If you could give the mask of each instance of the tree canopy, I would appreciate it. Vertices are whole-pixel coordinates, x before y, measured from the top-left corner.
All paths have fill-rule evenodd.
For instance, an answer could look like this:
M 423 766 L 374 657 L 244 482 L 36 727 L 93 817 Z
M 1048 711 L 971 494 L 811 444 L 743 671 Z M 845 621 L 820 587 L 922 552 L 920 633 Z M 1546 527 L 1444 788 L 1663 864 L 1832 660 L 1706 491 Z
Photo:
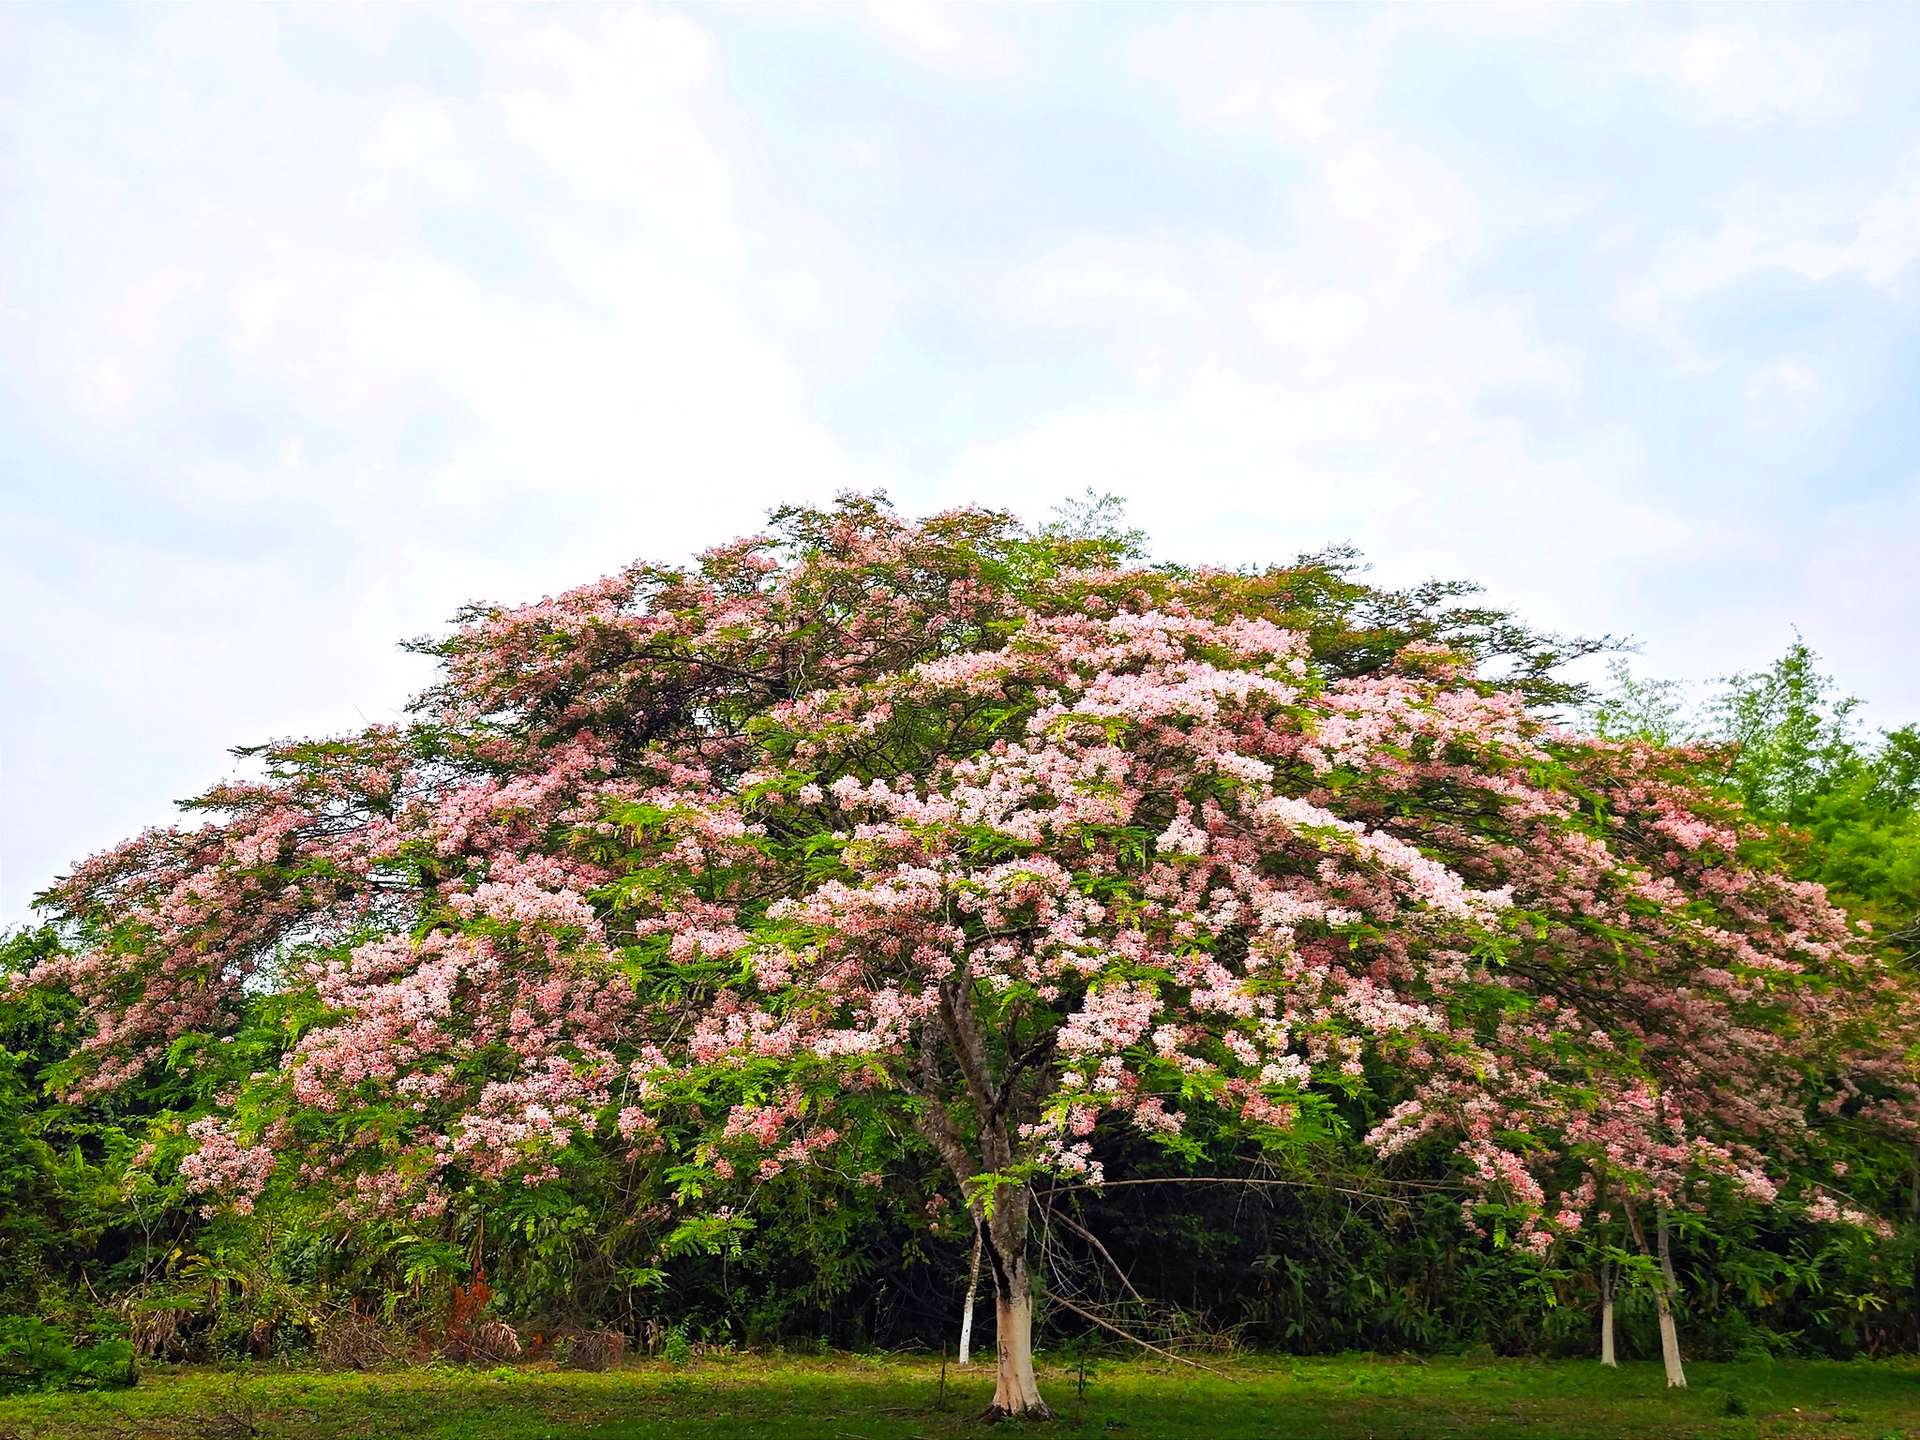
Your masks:
M 58 1078 L 74 1096 L 107 1094 L 185 1056 L 219 1079 L 178 1160 L 205 1202 L 245 1210 L 277 1183 L 328 1196 L 342 1213 L 454 1225 L 549 1185 L 658 1193 L 621 1222 L 658 1228 L 669 1247 L 740 1244 L 759 1185 L 815 1173 L 876 1185 L 910 1151 L 931 1155 L 982 1236 L 999 1309 L 999 1413 L 1043 1412 L 1029 1357 L 1031 1201 L 1038 1183 L 1101 1179 L 1095 1139 L 1119 1128 L 1203 1166 L 1223 1137 L 1266 1154 L 1357 1136 L 1385 1167 L 1421 1149 L 1454 1155 L 1469 1217 L 1539 1253 L 1613 1216 L 1719 1196 L 1871 1224 L 1838 1180 L 1858 1131 L 1910 1144 L 1919 1112 L 1903 974 L 1818 883 L 1800 877 L 1754 805 L 1803 803 L 1798 771 L 1738 795 L 1680 735 L 1585 734 L 1559 717 L 1585 697 L 1557 672 L 1598 643 L 1539 635 L 1453 584 L 1378 590 L 1339 552 L 1251 573 L 1151 564 L 1098 503 L 1037 531 L 985 510 L 906 521 L 874 496 L 776 512 L 772 529 L 677 566 L 645 564 L 522 608 L 476 607 L 425 648 L 443 668 L 404 724 L 250 750 L 260 773 L 187 802 L 194 823 L 149 832 L 83 864 L 44 897 L 68 944 L 35 960 L 23 983 L 77 996 L 85 1031 Z

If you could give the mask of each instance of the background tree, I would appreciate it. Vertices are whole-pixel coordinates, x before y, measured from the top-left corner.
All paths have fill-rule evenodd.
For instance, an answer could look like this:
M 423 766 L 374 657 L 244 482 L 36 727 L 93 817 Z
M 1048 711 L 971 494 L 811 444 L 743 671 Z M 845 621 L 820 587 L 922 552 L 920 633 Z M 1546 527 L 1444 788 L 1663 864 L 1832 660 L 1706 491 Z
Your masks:
M 1809 1082 L 1809 1135 L 1776 1134 L 1770 1144 L 1801 1173 L 1813 1215 L 1827 1221 L 1845 1213 L 1884 1232 L 1884 1218 L 1920 1219 L 1920 1165 L 1915 1164 L 1910 1086 L 1916 1044 L 1912 966 L 1920 940 L 1920 740 L 1911 726 L 1865 737 L 1856 721 L 1857 702 L 1839 692 L 1808 645 L 1798 637 L 1766 670 L 1726 677 L 1698 708 L 1687 705 L 1684 688 L 1670 681 L 1640 679 L 1619 662 L 1610 671 L 1610 686 L 1588 706 L 1589 720 L 1604 735 L 1665 745 L 1700 783 L 1737 795 L 1754 826 L 1747 845 L 1772 849 L 1775 865 L 1816 883 L 1858 919 L 1883 958 L 1877 987 L 1860 994 L 1830 1035 Z

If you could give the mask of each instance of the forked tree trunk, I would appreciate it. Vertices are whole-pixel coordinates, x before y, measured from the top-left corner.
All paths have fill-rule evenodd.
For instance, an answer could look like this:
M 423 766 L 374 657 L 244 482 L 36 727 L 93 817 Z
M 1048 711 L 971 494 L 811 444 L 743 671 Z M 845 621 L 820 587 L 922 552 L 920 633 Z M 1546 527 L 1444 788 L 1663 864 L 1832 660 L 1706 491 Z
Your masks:
M 1033 1292 L 1027 1256 L 1032 1194 L 1026 1185 L 1001 1178 L 985 1186 L 977 1183 L 989 1176 L 1006 1177 L 1020 1159 L 1009 1120 L 1021 1100 L 1022 1067 L 1034 1063 L 1038 1051 L 1008 1058 L 1004 1072 L 995 1075 L 985 1030 L 973 1005 L 972 982 L 963 969 L 941 983 L 937 1016 L 953 1062 L 960 1072 L 979 1127 L 971 1147 L 938 1097 L 950 1092 L 942 1076 L 935 1032 L 923 1034 L 918 1075 L 904 1086 L 924 1100 L 915 1123 L 945 1161 L 975 1218 L 980 1249 L 991 1272 L 996 1312 L 996 1385 L 993 1400 L 981 1420 L 1013 1418 L 1052 1419 L 1052 1413 L 1040 1396 L 1032 1365 Z
M 1661 1277 L 1656 1293 L 1663 1362 L 1668 1386 L 1672 1388 L 1685 1388 L 1687 1383 L 1683 1367 L 1671 1302 L 1678 1289 L 1670 1253 L 1667 1210 L 1663 1204 L 1657 1211 L 1658 1255 Z
M 1615 1340 L 1614 1302 L 1616 1285 L 1615 1270 L 1611 1260 L 1603 1260 L 1600 1269 L 1601 1308 L 1600 1313 L 1600 1363 L 1604 1366 L 1617 1367 Z

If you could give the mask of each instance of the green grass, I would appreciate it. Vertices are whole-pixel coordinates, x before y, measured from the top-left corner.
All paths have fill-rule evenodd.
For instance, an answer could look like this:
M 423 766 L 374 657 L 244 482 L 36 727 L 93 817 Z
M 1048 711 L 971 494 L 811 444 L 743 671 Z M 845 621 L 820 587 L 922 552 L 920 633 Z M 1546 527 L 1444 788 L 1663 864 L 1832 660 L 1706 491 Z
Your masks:
M 383 1440 L 645 1440 L 718 1436 L 781 1440 L 982 1435 L 970 1421 L 990 1397 L 991 1373 L 980 1367 L 950 1372 L 944 1408 L 939 1404 L 939 1362 L 921 1357 L 794 1359 L 719 1355 L 681 1369 L 649 1360 L 597 1375 L 536 1368 L 467 1370 L 439 1367 L 366 1373 L 328 1373 L 264 1368 L 156 1370 L 129 1391 L 0 1399 L 0 1440 Z M 1632 1362 L 1611 1373 L 1594 1363 L 1269 1357 L 1223 1361 L 1218 1375 L 1156 1362 L 1105 1360 L 1094 1365 L 1081 1401 L 1072 1364 L 1041 1362 L 1041 1385 L 1062 1419 L 1049 1427 L 1006 1426 L 997 1432 L 1160 1440 L 1164 1437 L 1287 1437 L 1291 1440 L 1395 1440 L 1399 1437 L 1538 1437 L 1685 1440 L 1689 1437 L 1857 1437 L 1862 1440 L 1920 1439 L 1920 1364 L 1795 1362 L 1692 1365 L 1689 1391 L 1667 1392 L 1658 1365 Z

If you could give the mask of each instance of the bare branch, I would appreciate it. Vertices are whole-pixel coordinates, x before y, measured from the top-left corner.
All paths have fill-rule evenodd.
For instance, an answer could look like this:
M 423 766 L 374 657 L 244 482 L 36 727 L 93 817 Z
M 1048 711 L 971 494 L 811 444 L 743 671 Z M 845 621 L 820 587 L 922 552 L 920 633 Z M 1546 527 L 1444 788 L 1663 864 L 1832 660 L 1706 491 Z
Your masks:
M 1190 1366 L 1230 1381 L 1236 1378 L 1225 1372 L 1147 1341 L 1056 1294 L 1049 1294 L 1048 1299 L 1124 1340 L 1178 1363 Z

